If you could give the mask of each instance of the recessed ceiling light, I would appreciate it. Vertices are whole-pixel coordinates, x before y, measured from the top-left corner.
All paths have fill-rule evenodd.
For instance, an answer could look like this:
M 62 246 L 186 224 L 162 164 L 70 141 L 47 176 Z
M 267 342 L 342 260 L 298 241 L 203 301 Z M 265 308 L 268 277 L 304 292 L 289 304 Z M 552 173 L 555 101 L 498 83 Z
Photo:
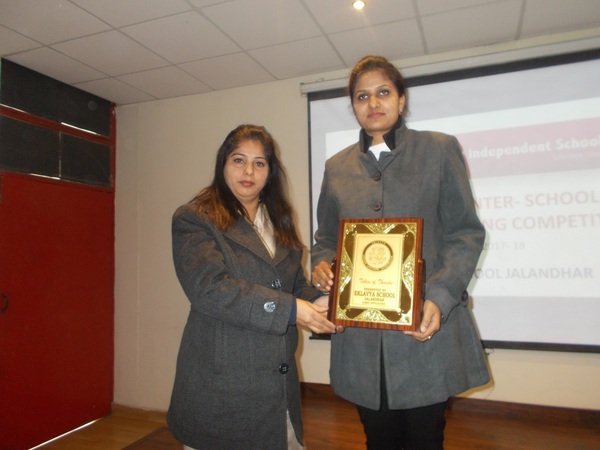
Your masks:
M 366 4 L 364 1 L 361 0 L 357 0 L 352 3 L 354 4 L 352 4 L 355 9 L 360 10 L 364 8 Z

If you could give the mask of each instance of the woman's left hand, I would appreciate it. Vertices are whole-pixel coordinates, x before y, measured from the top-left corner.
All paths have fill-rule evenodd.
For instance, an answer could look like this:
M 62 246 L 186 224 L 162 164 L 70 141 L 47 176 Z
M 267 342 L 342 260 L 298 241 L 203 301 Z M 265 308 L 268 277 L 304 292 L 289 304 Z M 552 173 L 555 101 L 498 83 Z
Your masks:
M 329 333 L 335 333 L 336 329 L 334 324 L 327 320 L 326 315 L 328 307 L 313 303 L 300 299 L 296 299 L 297 309 L 296 324 L 304 327 L 318 334 Z
M 313 302 L 313 303 L 324 307 L 329 308 L 329 297 L 326 293 Z M 340 325 L 336 325 L 336 333 L 342 333 L 344 330 L 344 326 Z M 327 311 L 322 314 L 326 316 Z
M 441 326 L 441 312 L 438 306 L 430 300 L 425 300 L 423 307 L 423 318 L 418 331 L 405 331 L 404 333 L 421 342 L 424 342 L 431 339 Z

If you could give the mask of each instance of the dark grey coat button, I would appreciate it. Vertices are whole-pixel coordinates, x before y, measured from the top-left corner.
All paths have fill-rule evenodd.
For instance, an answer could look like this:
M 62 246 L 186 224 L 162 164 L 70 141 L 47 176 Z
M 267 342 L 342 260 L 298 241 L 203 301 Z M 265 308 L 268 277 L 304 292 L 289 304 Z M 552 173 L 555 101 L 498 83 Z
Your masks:
M 275 302 L 269 301 L 264 304 L 264 310 L 269 313 L 273 313 L 275 311 L 276 307 L 276 306 Z
M 373 210 L 376 211 L 380 211 L 382 208 L 382 202 L 380 201 L 376 201 L 373 207 Z
M 288 373 L 289 369 L 289 365 L 285 363 L 282 363 L 279 367 L 278 369 L 281 374 L 285 374 Z
M 378 171 L 374 174 L 373 178 L 375 181 L 379 181 L 381 179 L 382 175 L 380 171 Z

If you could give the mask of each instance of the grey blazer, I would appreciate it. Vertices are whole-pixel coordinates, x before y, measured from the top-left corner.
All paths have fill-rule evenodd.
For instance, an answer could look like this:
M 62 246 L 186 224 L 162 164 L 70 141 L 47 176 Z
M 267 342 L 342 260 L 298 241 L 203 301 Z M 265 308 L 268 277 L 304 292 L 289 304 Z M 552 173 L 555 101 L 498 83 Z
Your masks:
M 355 403 L 373 409 L 378 409 L 381 401 L 380 382 L 384 374 L 390 409 L 413 408 L 446 401 L 449 397 L 489 381 L 488 368 L 468 303 L 463 294 L 474 272 L 485 237 L 485 231 L 477 216 L 466 168 L 458 142 L 454 137 L 438 133 L 408 130 L 401 119 L 396 128 L 384 138 L 393 152 L 383 155 L 379 163 L 372 153 L 366 151 L 368 136 L 361 130 L 361 141 L 345 149 L 327 161 L 317 212 L 318 224 L 312 256 L 313 265 L 321 261 L 330 262 L 335 255 L 340 218 L 371 218 L 422 217 L 424 221 L 423 254 L 426 267 L 426 281 L 424 297 L 436 303 L 443 315 L 442 327 L 431 339 L 422 343 L 398 331 L 350 328 L 343 333 L 332 336 L 330 377 L 332 386 L 338 395 Z
M 295 298 L 311 299 L 319 293 L 307 283 L 301 264 L 301 252 L 278 246 L 273 260 L 249 223 L 242 218 L 226 232 L 222 232 L 203 216 L 197 214 L 191 205 L 185 204 L 175 212 L 172 223 L 173 255 L 177 276 L 190 302 L 190 313 L 184 330 L 177 362 L 176 376 L 168 416 L 168 423 L 175 438 L 188 446 L 199 449 L 287 449 L 286 408 L 298 438 L 302 440 L 300 389 L 295 357 L 298 340 L 297 328 L 289 322 Z

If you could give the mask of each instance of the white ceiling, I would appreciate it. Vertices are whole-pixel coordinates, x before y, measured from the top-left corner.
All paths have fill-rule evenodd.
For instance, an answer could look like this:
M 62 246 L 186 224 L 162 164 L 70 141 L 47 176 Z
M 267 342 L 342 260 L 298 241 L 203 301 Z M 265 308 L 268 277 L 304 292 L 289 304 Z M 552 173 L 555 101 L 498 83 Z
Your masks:
M 544 35 L 590 29 L 600 26 L 600 0 L 366 0 L 367 6 L 361 13 L 353 9 L 350 0 L 0 0 L 0 56 L 119 104 L 126 104 L 211 91 L 351 68 L 365 54 L 378 54 L 394 60 L 430 55 L 484 45 L 517 41 Z

